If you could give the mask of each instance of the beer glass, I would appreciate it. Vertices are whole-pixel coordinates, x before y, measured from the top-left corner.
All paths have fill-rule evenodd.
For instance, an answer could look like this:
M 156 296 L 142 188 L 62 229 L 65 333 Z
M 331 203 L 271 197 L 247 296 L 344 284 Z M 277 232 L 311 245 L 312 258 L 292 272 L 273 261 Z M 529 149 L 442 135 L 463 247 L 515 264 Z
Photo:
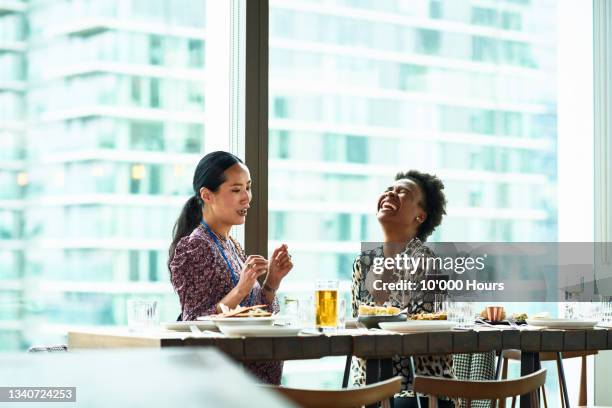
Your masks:
M 317 280 L 315 288 L 315 293 L 316 327 L 324 331 L 335 331 L 338 321 L 338 280 Z

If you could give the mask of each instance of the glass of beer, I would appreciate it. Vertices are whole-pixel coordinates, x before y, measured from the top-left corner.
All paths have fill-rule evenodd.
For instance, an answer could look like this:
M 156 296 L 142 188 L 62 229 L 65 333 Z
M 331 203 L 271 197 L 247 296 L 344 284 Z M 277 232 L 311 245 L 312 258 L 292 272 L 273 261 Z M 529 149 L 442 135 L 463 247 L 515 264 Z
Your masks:
M 315 289 L 316 327 L 324 331 L 335 331 L 338 321 L 338 280 L 317 280 Z

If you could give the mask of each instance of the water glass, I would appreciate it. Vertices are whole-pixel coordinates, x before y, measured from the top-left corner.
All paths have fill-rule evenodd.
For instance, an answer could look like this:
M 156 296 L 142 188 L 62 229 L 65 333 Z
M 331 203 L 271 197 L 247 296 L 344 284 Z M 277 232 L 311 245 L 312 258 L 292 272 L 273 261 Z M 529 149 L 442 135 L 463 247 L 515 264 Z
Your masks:
M 132 299 L 127 301 L 127 317 L 128 327 L 130 331 L 135 332 L 143 331 L 155 327 L 159 324 L 159 319 L 157 305 L 157 301 L 153 300 L 136 300 Z
M 573 316 L 579 319 L 591 320 L 592 319 L 599 319 L 600 313 L 600 302 L 577 302 L 577 316 Z
M 292 326 L 297 325 L 300 323 L 299 309 L 300 301 L 295 298 L 285 297 L 284 302 L 284 313 L 287 319 L 287 323 Z
M 579 317 L 578 304 L 577 302 L 564 302 L 563 305 L 563 318 L 568 319 L 572 319 L 577 318 Z
M 298 313 L 300 325 L 304 328 L 310 328 L 314 327 L 314 314 L 315 314 L 313 306 L 313 301 L 312 296 L 308 296 L 310 297 L 300 299 L 298 306 Z
M 338 309 L 337 316 L 338 314 L 337 323 L 337 329 L 345 329 L 346 327 L 346 300 L 343 296 L 338 301 Z
M 474 319 L 473 302 L 458 302 L 448 301 L 445 305 L 448 320 L 454 322 L 461 324 L 474 324 Z
M 612 322 L 612 301 L 609 300 L 607 301 L 602 300 L 600 306 L 600 310 L 599 321 L 603 323 L 607 323 Z

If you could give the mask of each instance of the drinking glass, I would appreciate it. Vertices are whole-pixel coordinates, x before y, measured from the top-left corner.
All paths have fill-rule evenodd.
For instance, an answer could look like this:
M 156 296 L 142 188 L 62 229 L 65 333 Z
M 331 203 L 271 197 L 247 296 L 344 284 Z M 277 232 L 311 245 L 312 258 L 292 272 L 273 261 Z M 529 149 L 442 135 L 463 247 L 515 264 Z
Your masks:
M 445 305 L 448 320 L 454 322 L 461 324 L 474 324 L 474 317 L 473 306 L 472 302 L 462 302 L 448 301 Z
M 304 298 L 299 300 L 299 310 L 298 314 L 300 323 L 303 328 L 310 328 L 314 327 L 314 316 L 313 301 L 312 296 L 308 296 L 310 297 Z
M 157 301 L 153 300 L 143 300 L 131 299 L 127 301 L 127 321 L 129 330 L 133 332 L 137 332 L 152 328 L 158 325 L 159 319 L 157 305 Z
M 315 323 L 317 328 L 323 331 L 333 331 L 336 329 L 338 322 L 338 280 L 317 280 L 315 288 Z
M 577 318 L 579 314 L 578 311 L 578 304 L 575 302 L 564 302 L 563 305 L 563 318 L 568 319 L 572 319 Z
M 600 306 L 600 312 L 599 321 L 602 323 L 607 323 L 612 322 L 612 301 L 608 300 L 602 300 Z
M 338 309 L 337 328 L 340 329 L 345 329 L 346 327 L 346 300 L 344 297 L 340 297 L 338 301 Z
M 284 302 L 284 311 L 288 324 L 293 326 L 300 324 L 299 308 L 300 302 L 297 298 L 285 297 Z
M 601 303 L 599 302 L 580 302 L 577 304 L 578 308 L 578 316 L 577 314 L 578 319 L 589 319 L 587 320 L 595 319 L 599 319 Z

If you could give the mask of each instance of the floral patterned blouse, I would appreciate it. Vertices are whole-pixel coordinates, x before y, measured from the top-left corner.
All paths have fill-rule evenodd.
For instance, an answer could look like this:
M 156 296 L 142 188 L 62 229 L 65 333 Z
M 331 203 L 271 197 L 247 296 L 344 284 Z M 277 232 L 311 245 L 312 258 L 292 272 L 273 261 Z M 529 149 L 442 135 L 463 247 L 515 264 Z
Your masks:
M 171 279 L 174 288 L 179 297 L 182 313 L 182 321 L 194 320 L 198 317 L 217 313 L 216 306 L 227 293 L 234 287 L 228 267 L 216 244 L 200 224 L 190 235 L 181 239 L 178 243 L 170 263 Z M 280 385 L 283 365 L 281 361 L 245 362 L 245 367 L 264 383 Z M 246 256 L 239 243 L 232 238 L 226 239 L 216 236 L 235 272 L 240 273 L 243 264 L 246 260 Z M 270 312 L 278 312 L 279 308 L 276 296 L 272 303 L 268 303 L 260 286 L 257 281 L 252 290 L 252 297 L 253 304 L 268 304 Z M 247 296 L 241 304 L 245 306 L 251 305 L 249 301 L 251 297 Z M 239 260 L 234 258 L 233 253 L 238 255 Z
M 374 297 L 368 288 L 372 288 L 373 273 L 371 271 L 375 258 L 384 257 L 382 246 L 372 250 L 362 252 L 353 265 L 352 298 L 352 308 L 353 316 L 357 317 L 359 304 L 375 305 Z M 424 312 L 433 312 L 434 300 L 432 294 L 420 292 L 406 293 L 406 291 L 390 291 L 388 302 L 393 306 L 403 309 L 407 307 L 409 314 Z M 431 355 L 414 357 L 416 374 L 449 378 L 455 378 L 452 355 Z M 408 359 L 396 355 L 393 359 L 393 375 L 402 375 L 402 391 L 399 396 L 413 396 L 411 388 L 412 381 Z M 415 258 L 425 258 L 434 256 L 431 250 L 422 243 L 418 238 L 413 238 L 400 253 Z M 352 373 L 354 386 L 365 386 L 365 360 L 353 356 Z M 406 270 L 394 270 L 391 280 L 395 282 L 403 280 L 419 280 L 424 278 L 425 274 L 433 272 L 420 268 L 413 274 Z

